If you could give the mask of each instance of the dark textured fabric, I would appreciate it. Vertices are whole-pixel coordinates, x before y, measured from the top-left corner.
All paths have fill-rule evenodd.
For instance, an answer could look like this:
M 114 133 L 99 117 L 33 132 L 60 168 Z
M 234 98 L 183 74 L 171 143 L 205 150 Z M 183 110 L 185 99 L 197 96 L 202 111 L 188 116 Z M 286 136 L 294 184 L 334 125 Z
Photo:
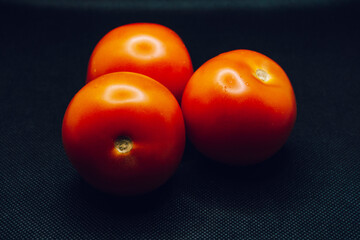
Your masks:
M 0 239 L 107 239 L 112 238 L 135 239 L 234 239 L 238 238 L 267 239 L 360 239 L 360 106 L 359 56 L 360 42 L 357 12 L 358 6 L 354 4 L 286 9 L 276 8 L 193 11 L 147 11 L 112 9 L 35 7 L 16 5 L 11 6 L 3 3 L 0 7 L 0 233 Z M 212 162 L 204 157 L 188 142 L 182 162 L 177 172 L 164 186 L 152 193 L 141 197 L 121 198 L 106 195 L 94 190 L 81 179 L 66 157 L 61 143 L 61 126 L 63 114 L 71 98 L 84 84 L 88 59 L 97 41 L 112 28 L 128 23 L 141 21 L 160 23 L 173 29 L 182 37 L 190 52 L 195 69 L 207 60 L 222 52 L 237 49 L 251 49 L 263 53 L 278 62 L 287 73 L 293 85 L 298 105 L 298 117 L 294 130 L 285 146 L 275 156 L 263 163 L 253 167 L 231 168 Z

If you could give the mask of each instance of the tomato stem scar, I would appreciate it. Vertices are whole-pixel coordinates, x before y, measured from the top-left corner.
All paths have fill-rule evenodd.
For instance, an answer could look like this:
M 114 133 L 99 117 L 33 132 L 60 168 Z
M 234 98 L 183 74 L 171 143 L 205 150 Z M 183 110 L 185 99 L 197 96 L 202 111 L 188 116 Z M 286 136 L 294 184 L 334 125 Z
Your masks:
M 114 142 L 114 145 L 117 150 L 121 153 L 128 153 L 133 147 L 133 142 L 130 138 L 125 136 L 120 136 L 122 137 L 118 137 Z
M 258 78 L 263 81 L 266 82 L 269 80 L 270 76 L 265 70 L 261 69 L 257 69 L 256 72 L 256 74 L 257 78 Z

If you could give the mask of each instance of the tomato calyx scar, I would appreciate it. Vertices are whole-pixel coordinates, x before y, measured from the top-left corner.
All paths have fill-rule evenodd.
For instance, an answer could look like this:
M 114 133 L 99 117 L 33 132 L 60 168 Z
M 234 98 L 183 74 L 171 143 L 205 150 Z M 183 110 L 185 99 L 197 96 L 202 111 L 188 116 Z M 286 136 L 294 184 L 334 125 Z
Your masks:
M 125 136 L 120 136 L 122 137 L 118 137 L 114 142 L 114 146 L 117 150 L 118 152 L 122 153 L 126 153 L 130 152 L 133 147 L 133 142 L 130 138 Z
M 270 76 L 265 70 L 261 69 L 257 69 L 255 73 L 256 73 L 256 77 L 264 82 L 267 82 L 270 78 Z

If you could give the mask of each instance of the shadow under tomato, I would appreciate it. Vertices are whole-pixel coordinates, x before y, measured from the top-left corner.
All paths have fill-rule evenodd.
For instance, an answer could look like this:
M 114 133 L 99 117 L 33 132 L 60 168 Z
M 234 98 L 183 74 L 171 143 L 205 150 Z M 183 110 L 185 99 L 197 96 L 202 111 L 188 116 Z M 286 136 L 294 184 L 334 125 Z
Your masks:
M 271 179 L 282 178 L 287 176 L 291 170 L 291 164 L 292 155 L 291 146 L 286 145 L 276 153 L 276 154 L 264 161 L 260 163 L 252 165 L 244 166 L 237 166 L 227 165 L 210 159 L 202 155 L 192 146 L 187 146 L 189 149 L 187 154 L 191 155 L 192 161 L 196 162 L 196 168 L 201 168 L 202 173 L 206 175 L 212 175 L 218 179 L 221 178 L 229 179 L 244 182 L 259 182 Z
M 186 195 L 196 200 L 197 206 L 204 206 L 211 211 L 216 208 L 218 212 L 228 212 L 230 205 L 240 213 L 249 214 L 264 210 L 269 212 L 273 210 L 277 211 L 281 209 L 293 211 L 292 203 L 296 197 L 296 191 L 298 183 L 296 175 L 298 174 L 295 168 L 298 166 L 294 159 L 298 159 L 296 154 L 296 146 L 290 140 L 283 148 L 270 158 L 263 162 L 255 165 L 245 166 L 230 166 L 211 160 L 200 153 L 192 146 L 187 146 L 186 156 L 182 173 L 186 173 L 186 177 L 181 174 L 183 184 L 190 186 L 186 191 Z M 274 205 L 274 209 L 267 209 L 268 205 Z
M 85 181 L 81 179 L 79 189 L 79 193 L 81 198 L 89 204 L 103 211 L 111 213 L 120 214 L 133 214 L 145 212 L 162 206 L 172 195 L 172 180 L 170 179 L 162 186 L 155 190 L 151 192 L 142 195 L 130 196 L 119 196 L 106 193 L 100 191 L 94 188 Z

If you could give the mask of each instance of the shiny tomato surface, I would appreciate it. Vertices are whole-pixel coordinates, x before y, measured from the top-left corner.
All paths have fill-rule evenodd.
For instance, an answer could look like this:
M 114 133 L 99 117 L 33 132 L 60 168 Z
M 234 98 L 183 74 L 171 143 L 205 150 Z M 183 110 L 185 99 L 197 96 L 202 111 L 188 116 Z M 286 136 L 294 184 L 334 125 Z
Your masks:
M 220 55 L 208 61 L 199 68 L 190 79 L 184 91 L 182 99 L 182 108 L 188 136 L 197 149 L 211 159 L 233 165 L 246 165 L 258 163 L 268 158 L 278 151 L 285 143 L 294 125 L 297 112 L 295 96 L 292 86 L 286 74 L 280 66 L 272 60 L 264 55 L 250 50 L 234 50 Z
M 63 120 L 62 131 L 63 144 L 70 161 L 85 180 L 96 188 L 106 192 L 121 195 L 134 195 L 148 192 L 158 187 L 171 177 L 180 162 L 184 150 L 185 140 L 185 131 L 183 117 L 179 104 L 169 90 L 156 81 L 146 76 L 135 73 L 122 72 L 103 75 L 83 87 L 74 97 L 68 106 Z
M 148 76 L 158 81 L 168 88 L 174 95 L 178 101 L 180 101 L 185 85 L 193 73 L 193 68 L 189 54 L 181 38 L 172 30 L 162 25 L 150 23 L 134 23 L 132 24 L 124 25 L 114 29 L 105 35 L 98 43 L 93 51 L 89 61 L 86 81 L 89 82 L 98 77 L 107 73 L 123 71 L 140 73 Z

